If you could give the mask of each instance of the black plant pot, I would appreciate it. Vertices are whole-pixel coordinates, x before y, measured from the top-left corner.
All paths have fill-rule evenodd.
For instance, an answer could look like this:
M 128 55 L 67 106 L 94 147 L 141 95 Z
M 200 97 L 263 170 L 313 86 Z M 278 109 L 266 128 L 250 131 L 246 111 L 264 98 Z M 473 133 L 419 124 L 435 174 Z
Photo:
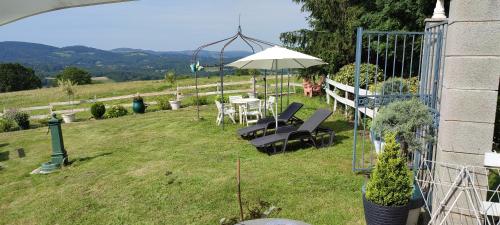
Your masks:
M 364 205 L 365 218 L 367 225 L 405 225 L 408 217 L 409 209 L 408 205 L 404 206 L 392 207 L 378 205 L 367 200 L 363 192 L 363 207 Z

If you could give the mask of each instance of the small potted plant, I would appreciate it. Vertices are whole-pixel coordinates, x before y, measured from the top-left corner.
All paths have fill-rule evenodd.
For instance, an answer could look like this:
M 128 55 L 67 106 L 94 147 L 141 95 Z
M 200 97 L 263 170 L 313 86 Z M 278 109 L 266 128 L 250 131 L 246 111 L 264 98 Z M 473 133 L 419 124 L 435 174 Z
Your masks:
M 136 113 L 140 113 L 140 114 L 144 113 L 147 107 L 144 103 L 143 99 L 138 93 L 135 97 L 134 95 L 132 108 L 135 114 Z
M 69 80 L 60 79 L 62 80 L 58 80 L 58 85 L 61 89 L 61 91 L 67 95 L 70 104 L 73 104 L 74 96 L 76 92 L 75 88 L 76 86 L 76 84 Z M 76 120 L 76 116 L 72 109 L 71 112 L 62 114 L 62 117 L 65 123 L 70 123 L 75 121 Z
M 409 205 L 413 191 L 413 182 L 412 173 L 407 164 L 406 157 L 402 156 L 400 150 L 400 145 L 396 140 L 396 133 L 390 132 L 383 137 L 386 142 L 384 151 L 380 155 L 377 163 L 369 181 L 366 186 L 366 190 L 363 190 L 363 203 L 365 214 L 365 218 L 367 225 L 402 225 L 406 224 L 410 208 Z

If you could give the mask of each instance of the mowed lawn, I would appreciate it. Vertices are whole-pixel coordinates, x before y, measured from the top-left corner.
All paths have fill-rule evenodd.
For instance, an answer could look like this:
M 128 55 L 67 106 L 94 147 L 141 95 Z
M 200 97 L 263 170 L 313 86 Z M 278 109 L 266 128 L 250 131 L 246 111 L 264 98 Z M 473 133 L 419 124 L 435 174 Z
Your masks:
M 176 111 L 160 111 L 105 120 L 89 121 L 63 125 L 64 142 L 72 164 L 55 173 L 47 175 L 29 175 L 41 163 L 50 159 L 50 136 L 44 128 L 0 134 L 0 224 L 170 224 L 174 225 L 197 224 L 218 224 L 221 218 L 238 216 L 235 172 L 237 157 L 241 158 L 242 199 L 248 203 L 254 203 L 261 199 L 282 208 L 279 217 L 301 220 L 316 225 L 347 224 L 364 224 L 360 189 L 364 178 L 351 172 L 352 136 L 352 126 L 340 115 L 334 115 L 325 123 L 336 131 L 337 135 L 334 145 L 327 148 L 315 149 L 311 147 L 270 156 L 257 150 L 234 133 L 240 125 L 227 125 L 224 131 L 215 125 L 216 110 L 214 105 L 201 107 L 202 121 L 195 121 L 195 108 L 191 107 Z M 321 98 L 308 99 L 296 96 L 293 100 L 302 102 L 306 105 L 297 115 L 301 118 L 307 118 L 317 108 L 328 107 Z M 24 148 L 27 156 L 19 159 L 16 148 Z

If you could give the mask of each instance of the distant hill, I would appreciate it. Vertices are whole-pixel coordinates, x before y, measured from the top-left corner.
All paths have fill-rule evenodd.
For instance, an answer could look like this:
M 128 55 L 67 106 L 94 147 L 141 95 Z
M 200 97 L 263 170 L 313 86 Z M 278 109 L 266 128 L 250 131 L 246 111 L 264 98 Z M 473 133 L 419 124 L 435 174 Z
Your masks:
M 116 81 L 158 79 L 163 78 L 164 73 L 169 70 L 173 70 L 178 74 L 190 74 L 189 67 L 192 56 L 192 50 L 180 51 L 157 51 L 127 48 L 119 48 L 111 50 L 104 50 L 83 46 L 71 46 L 60 48 L 52 46 L 40 44 L 24 42 L 9 42 L 0 42 L 0 62 L 17 62 L 34 69 L 37 75 L 43 78 L 48 76 L 52 76 L 68 66 L 75 66 L 83 68 L 89 71 L 95 76 L 106 76 Z M 209 51 L 201 51 L 199 55 L 199 61 L 203 64 L 213 65 L 219 63 L 219 52 Z M 251 52 L 241 51 L 228 51 L 224 54 L 226 62 L 231 62 L 242 57 L 248 56 Z

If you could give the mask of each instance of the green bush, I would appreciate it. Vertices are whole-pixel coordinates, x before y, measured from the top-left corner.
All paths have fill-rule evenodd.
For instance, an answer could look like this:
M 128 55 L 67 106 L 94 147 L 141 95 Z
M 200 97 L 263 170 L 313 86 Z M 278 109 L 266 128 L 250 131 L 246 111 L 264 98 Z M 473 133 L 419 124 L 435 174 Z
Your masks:
M 203 96 L 199 96 L 198 100 L 195 96 L 192 100 L 192 105 L 206 105 L 208 104 L 208 100 L 207 97 Z
M 93 118 L 97 119 L 101 119 L 104 115 L 106 111 L 105 105 L 101 102 L 97 102 L 93 104 L 92 103 L 91 109 L 91 113 L 93 117 Z
M 106 118 L 114 118 L 124 116 L 128 114 L 128 111 L 123 106 L 119 105 L 114 105 L 108 110 L 107 110 L 106 114 Z
M 402 148 L 405 152 L 409 150 L 417 150 L 424 144 L 421 139 L 416 137 L 416 133 L 417 129 L 427 126 L 431 126 L 433 121 L 432 117 L 427 106 L 422 103 L 419 99 L 413 98 L 413 99 L 402 101 L 395 101 L 380 109 L 373 120 L 371 128 L 377 134 L 384 136 L 390 132 L 395 132 L 398 138 L 398 141 L 403 144 Z M 432 137 L 428 134 L 424 134 L 423 141 L 432 141 Z
M 171 106 L 169 102 L 170 100 L 171 99 L 165 96 L 161 96 L 163 97 L 159 97 L 156 99 L 157 105 L 158 103 L 158 108 L 162 110 L 170 110 L 171 108 Z
M 419 82 L 418 78 L 414 77 L 413 77 L 409 79 L 397 78 L 390 78 L 385 81 L 370 86 L 370 91 L 375 92 L 386 95 L 405 94 L 411 93 L 412 94 L 417 94 L 418 92 L 419 86 Z
M 223 99 L 221 95 L 217 95 L 215 100 L 220 102 L 223 103 L 229 103 L 229 99 L 228 96 L 224 96 L 224 97 Z
M 26 112 L 20 111 L 13 109 L 14 110 L 9 110 L 5 113 L 4 117 L 9 120 L 13 121 L 22 129 L 29 129 L 30 125 L 30 120 L 29 122 L 30 115 Z
M 373 203 L 384 206 L 402 206 L 407 205 L 412 195 L 413 190 L 412 177 L 412 173 L 409 169 L 405 158 L 400 156 L 400 146 L 396 141 L 396 133 L 387 133 L 384 138 L 386 142 L 385 145 L 384 150 L 380 156 L 366 188 L 366 198 Z
M 42 87 L 42 83 L 40 79 L 35 75 L 35 71 L 33 69 L 25 67 L 23 65 L 16 63 L 6 63 L 4 64 L 0 64 L 0 93 L 4 92 L 8 92 L 34 89 Z
M 360 79 L 359 83 L 360 87 L 364 89 L 367 85 L 374 84 L 375 80 L 380 81 L 383 79 L 383 70 L 379 68 L 377 71 L 377 66 L 372 64 L 361 64 L 360 71 Z M 340 83 L 352 86 L 356 85 L 355 84 L 355 64 L 349 64 L 342 67 L 334 76 L 333 80 L 334 80 Z M 366 78 L 368 73 L 368 79 Z
M 8 132 L 9 131 L 14 127 L 14 122 L 12 120 L 5 118 L 1 118 L 0 116 L 0 133 L 4 132 Z

